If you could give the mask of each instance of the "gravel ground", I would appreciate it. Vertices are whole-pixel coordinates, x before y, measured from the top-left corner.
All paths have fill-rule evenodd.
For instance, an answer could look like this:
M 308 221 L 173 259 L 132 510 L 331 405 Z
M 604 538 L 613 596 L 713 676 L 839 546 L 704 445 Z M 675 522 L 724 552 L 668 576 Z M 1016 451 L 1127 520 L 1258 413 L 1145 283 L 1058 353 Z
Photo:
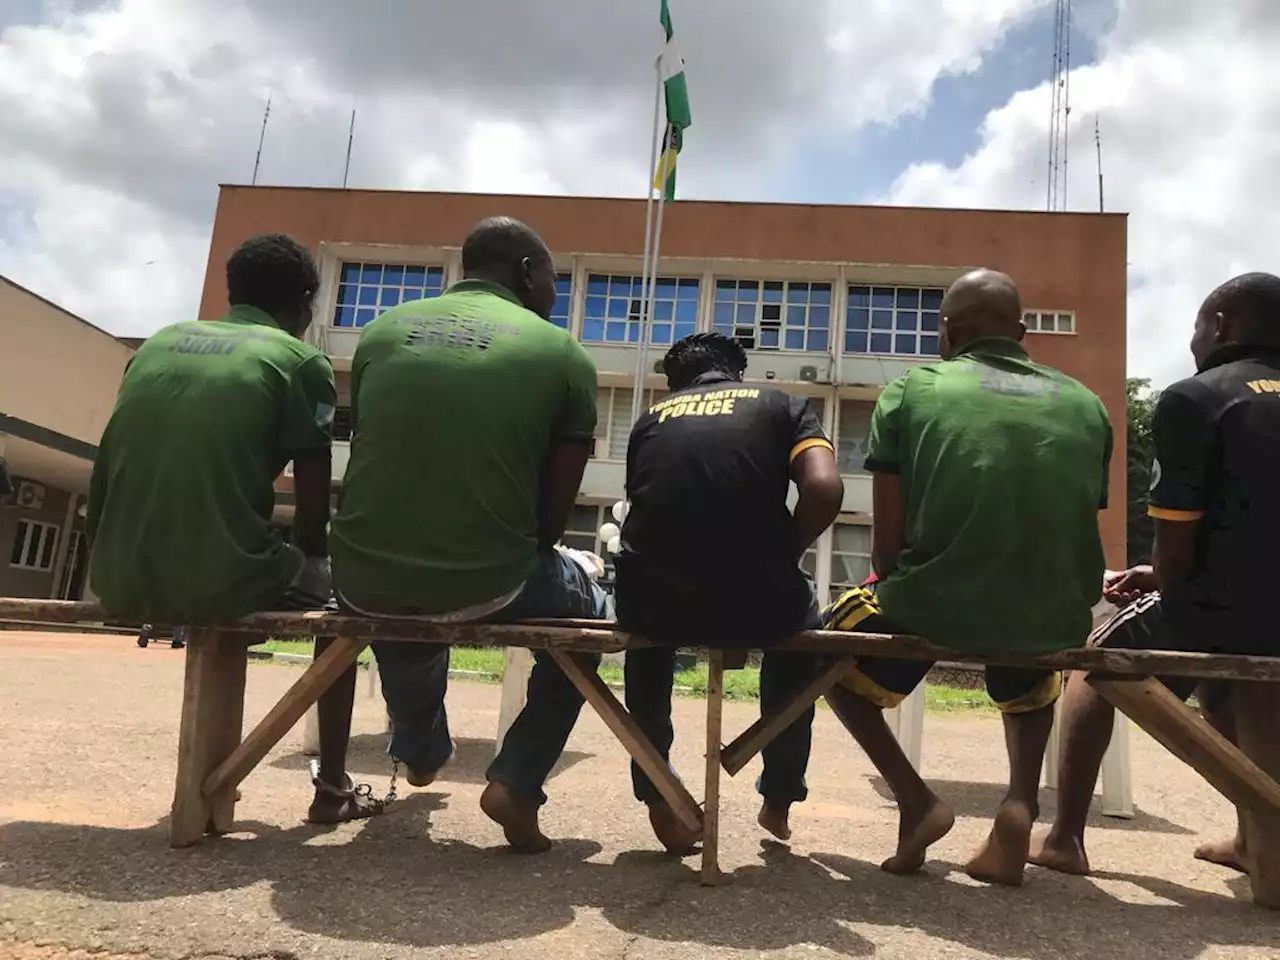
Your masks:
M 961 816 L 921 876 L 902 880 L 876 870 L 895 839 L 895 819 L 881 783 L 829 712 L 819 711 L 808 802 L 797 809 L 791 846 L 764 842 L 755 824 L 754 767 L 724 784 L 722 866 L 732 877 L 719 889 L 700 888 L 694 858 L 680 863 L 657 854 L 641 807 L 631 798 L 625 756 L 600 722 L 586 711 L 549 788 L 543 824 L 558 845 L 541 858 L 511 856 L 477 806 L 498 708 L 499 687 L 455 682 L 448 701 L 460 755 L 439 783 L 406 799 L 382 818 L 329 830 L 301 824 L 309 794 L 297 728 L 244 784 L 238 834 L 179 852 L 166 847 L 164 820 L 172 788 L 183 654 L 162 646 L 139 651 L 130 638 L 4 633 L 0 641 L 0 775 L 9 787 L 0 798 L 0 960 L 115 960 L 119 957 L 376 958 L 415 956 L 546 958 L 886 957 L 1165 958 L 1280 957 L 1280 922 L 1250 903 L 1244 879 L 1190 858 L 1194 844 L 1229 827 L 1231 810 L 1199 778 L 1140 735 L 1133 746 L 1137 820 L 1096 820 L 1091 838 L 1095 878 L 1069 878 L 1032 868 L 1020 891 L 974 885 L 958 869 L 984 834 L 1006 771 L 998 720 L 929 716 L 924 773 Z M 350 767 L 379 791 L 387 786 L 379 700 L 367 698 L 360 686 Z M 678 700 L 675 762 L 695 784 L 701 767 L 701 702 Z M 247 716 L 260 717 L 298 674 L 293 666 L 251 666 Z M 737 731 L 754 718 L 750 705 L 726 704 L 726 730 Z

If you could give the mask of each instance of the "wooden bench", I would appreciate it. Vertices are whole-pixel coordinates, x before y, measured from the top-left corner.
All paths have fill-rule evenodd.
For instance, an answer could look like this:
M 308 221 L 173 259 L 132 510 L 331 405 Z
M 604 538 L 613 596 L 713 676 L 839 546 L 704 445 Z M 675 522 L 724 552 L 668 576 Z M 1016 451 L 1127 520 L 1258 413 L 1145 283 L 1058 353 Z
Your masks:
M 364 618 L 318 611 L 255 614 L 234 622 L 195 627 L 187 649 L 176 780 L 170 827 L 171 846 L 184 847 L 233 828 L 237 787 L 343 672 L 374 639 L 546 650 L 648 776 L 683 823 L 703 827 L 701 882 L 711 885 L 719 880 L 718 854 L 720 770 L 736 773 L 775 735 L 836 683 L 857 656 L 876 655 L 910 659 L 1036 667 L 1104 673 L 1108 679 L 1090 679 L 1120 710 L 1198 772 L 1245 813 L 1255 901 L 1280 910 L 1280 724 L 1280 701 L 1272 684 L 1280 683 L 1280 658 L 1133 650 L 1075 649 L 1038 657 L 964 655 L 911 637 L 809 630 L 771 648 L 829 654 L 833 661 L 781 710 L 756 722 L 727 747 L 722 748 L 721 726 L 725 669 L 742 663 L 743 654 L 709 649 L 704 797 L 701 808 L 597 674 L 582 668 L 573 653 L 609 653 L 654 646 L 648 639 L 614 630 L 612 624 L 592 621 L 540 621 L 511 625 L 435 625 L 409 620 Z M 242 737 L 247 648 L 269 636 L 334 636 L 335 640 L 249 733 Z M 1234 696 L 1241 749 L 1237 749 L 1151 677 L 1157 675 L 1239 680 Z M 27 622 L 96 623 L 105 616 L 94 603 L 0 598 L 0 617 Z

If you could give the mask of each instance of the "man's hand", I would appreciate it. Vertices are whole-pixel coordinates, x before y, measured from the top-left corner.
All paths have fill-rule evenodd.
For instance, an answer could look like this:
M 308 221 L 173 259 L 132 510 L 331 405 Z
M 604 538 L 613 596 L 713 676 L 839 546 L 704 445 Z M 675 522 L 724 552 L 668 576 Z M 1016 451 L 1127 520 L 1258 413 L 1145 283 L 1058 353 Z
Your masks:
M 1105 571 L 1102 590 L 1104 599 L 1117 606 L 1127 605 L 1142 596 L 1159 589 L 1153 567 L 1149 565 L 1139 565 L 1123 571 Z

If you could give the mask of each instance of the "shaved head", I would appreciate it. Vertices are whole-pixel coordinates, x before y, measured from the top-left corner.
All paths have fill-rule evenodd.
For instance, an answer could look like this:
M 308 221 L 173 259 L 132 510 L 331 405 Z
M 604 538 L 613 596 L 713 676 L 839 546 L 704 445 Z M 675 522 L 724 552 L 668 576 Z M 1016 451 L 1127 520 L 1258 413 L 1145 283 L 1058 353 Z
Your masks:
M 1280 277 L 1267 273 L 1255 272 L 1238 276 L 1224 283 L 1210 293 L 1199 310 L 1191 346 L 1198 368 L 1202 368 L 1209 356 L 1218 348 L 1231 343 L 1280 349 Z
M 997 337 L 1020 341 L 1025 333 L 1020 296 L 1016 285 L 1008 275 L 991 269 L 977 269 L 957 279 L 946 292 L 941 306 L 942 356 L 948 359 L 975 340 Z
M 464 241 L 461 253 L 464 278 L 492 282 L 504 287 L 516 295 L 524 306 L 544 318 L 549 318 L 555 299 L 555 272 L 552 254 L 538 233 L 521 221 L 505 216 L 494 216 L 481 221 L 474 226 Z

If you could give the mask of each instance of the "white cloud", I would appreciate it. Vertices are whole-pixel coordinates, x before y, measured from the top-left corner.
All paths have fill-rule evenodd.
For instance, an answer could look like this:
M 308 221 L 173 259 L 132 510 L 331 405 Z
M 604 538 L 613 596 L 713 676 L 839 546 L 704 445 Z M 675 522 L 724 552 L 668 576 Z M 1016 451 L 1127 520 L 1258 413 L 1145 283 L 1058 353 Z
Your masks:
M 1098 62 L 1072 72 L 1069 208 L 1096 210 L 1097 188 L 1093 133 L 1095 115 L 1101 125 L 1107 210 L 1129 212 L 1129 368 L 1132 375 L 1147 376 L 1160 386 L 1193 372 L 1187 345 L 1196 308 L 1215 285 L 1248 269 L 1279 272 L 1273 240 L 1280 225 L 1280 190 L 1274 172 L 1280 156 L 1280 84 L 1276 81 L 1272 57 L 1280 38 L 1280 10 L 1262 3 L 1207 4 L 1184 0 L 1122 0 L 1114 27 L 1102 41 Z M 888 200 L 895 203 L 1044 209 L 1050 92 L 1044 87 L 1019 93 L 986 118 L 981 147 L 953 169 L 927 163 L 909 168 L 892 187 Z
M 658 48 L 657 3 L 580 0 L 380 2 L 357 9 L 345 0 L 64 0 L 45 3 L 41 19 L 22 9 L 26 23 L 0 29 L 0 271 L 122 335 L 144 333 L 195 312 L 218 182 L 247 182 L 251 176 L 264 98 L 274 93 L 259 182 L 311 185 L 340 184 L 352 103 L 358 108 L 351 186 L 638 195 L 646 178 L 654 58 Z M 939 74 L 971 71 L 1014 23 L 1046 0 L 879 0 L 855 5 L 841 0 L 688 0 L 674 8 L 696 113 L 681 179 L 682 192 L 709 198 L 769 198 L 770 183 L 807 130 L 854 129 L 922 109 Z

